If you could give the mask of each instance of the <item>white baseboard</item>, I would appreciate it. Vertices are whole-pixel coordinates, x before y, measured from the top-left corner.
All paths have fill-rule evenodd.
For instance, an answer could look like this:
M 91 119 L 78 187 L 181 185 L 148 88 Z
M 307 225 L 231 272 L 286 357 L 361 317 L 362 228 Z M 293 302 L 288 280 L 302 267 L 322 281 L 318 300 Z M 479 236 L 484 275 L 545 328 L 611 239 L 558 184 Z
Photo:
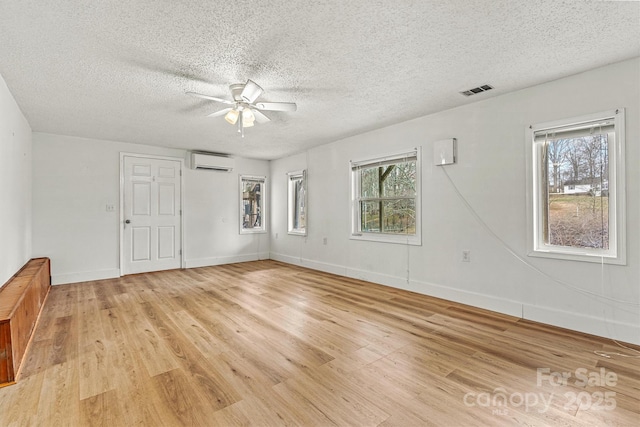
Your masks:
M 56 285 L 76 283 L 90 281 L 108 279 L 120 277 L 120 269 L 108 269 L 104 270 L 70 273 L 66 274 L 52 275 L 51 280 L 52 285 Z
M 338 275 L 346 276 L 347 270 L 345 267 L 334 264 L 326 263 L 319 262 L 307 259 L 299 258 L 294 257 L 282 254 L 279 254 L 271 252 L 270 255 L 270 259 L 290 264 L 308 268 Z
M 89 281 L 117 278 L 121 276 L 120 269 L 108 269 L 104 270 L 60 274 L 52 274 L 51 279 L 52 285 L 68 284 Z M 269 259 L 269 252 L 262 252 L 250 254 L 233 256 L 205 258 L 185 261 L 185 268 L 191 268 L 243 262 Z
M 594 317 L 524 304 L 520 302 L 448 287 L 431 283 L 414 280 L 367 271 L 359 270 L 338 265 L 319 262 L 271 252 L 271 259 L 321 271 L 358 279 L 439 298 L 525 319 L 603 337 L 640 345 L 640 326 L 614 321 L 599 317 Z
M 521 318 L 522 310 L 522 305 L 518 302 L 471 292 L 446 287 L 430 283 L 398 277 L 374 272 L 350 268 L 334 264 L 324 263 L 302 258 L 298 258 L 271 252 L 271 259 L 295 265 L 366 281 L 448 300 L 510 315 Z
M 545 307 L 534 306 L 525 304 L 523 307 L 523 318 L 529 320 L 573 330 L 603 337 L 640 345 L 640 326 L 621 322 L 600 317 L 589 316 L 561 311 Z
M 193 268 L 228 264 L 261 260 L 270 259 L 270 255 L 269 252 L 259 252 L 261 253 L 256 253 L 241 255 L 214 257 L 186 260 L 185 265 L 186 268 Z
M 403 288 L 414 292 L 431 296 L 496 312 L 520 318 L 522 314 L 522 304 L 516 301 L 468 291 L 448 287 L 431 283 L 412 280 L 407 287 Z

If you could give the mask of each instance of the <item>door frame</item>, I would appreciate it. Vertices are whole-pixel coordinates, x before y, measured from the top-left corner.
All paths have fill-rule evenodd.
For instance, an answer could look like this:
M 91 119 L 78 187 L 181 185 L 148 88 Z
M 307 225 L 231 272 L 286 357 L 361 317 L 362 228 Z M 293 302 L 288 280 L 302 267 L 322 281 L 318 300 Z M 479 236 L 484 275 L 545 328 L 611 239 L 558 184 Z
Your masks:
M 176 161 L 180 161 L 180 202 L 181 206 L 180 225 L 180 265 L 182 269 L 186 268 L 185 257 L 185 248 L 184 221 L 185 212 L 184 199 L 184 176 L 182 172 L 185 166 L 184 158 L 180 157 L 153 155 L 140 153 L 120 152 L 120 182 L 119 186 L 120 190 L 119 229 L 119 263 L 120 277 L 126 274 L 124 270 L 124 229 L 123 225 L 125 220 L 124 202 L 125 182 L 125 178 L 124 157 L 131 157 Z

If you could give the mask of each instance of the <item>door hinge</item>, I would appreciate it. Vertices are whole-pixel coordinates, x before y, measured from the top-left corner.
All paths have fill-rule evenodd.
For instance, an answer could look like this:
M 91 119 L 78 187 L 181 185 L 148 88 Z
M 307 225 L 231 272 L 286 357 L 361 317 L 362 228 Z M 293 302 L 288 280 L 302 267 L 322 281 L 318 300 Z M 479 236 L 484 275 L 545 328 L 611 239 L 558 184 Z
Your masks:
M 179 175 L 182 176 L 182 170 L 179 170 Z
M 182 255 L 182 250 L 179 250 L 179 255 Z

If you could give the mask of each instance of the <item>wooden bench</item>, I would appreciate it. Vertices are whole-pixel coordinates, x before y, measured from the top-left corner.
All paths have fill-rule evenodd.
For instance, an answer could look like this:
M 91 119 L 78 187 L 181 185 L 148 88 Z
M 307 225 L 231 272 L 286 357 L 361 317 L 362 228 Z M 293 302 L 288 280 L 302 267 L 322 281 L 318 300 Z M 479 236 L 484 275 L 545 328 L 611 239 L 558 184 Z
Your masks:
M 31 260 L 0 289 L 0 387 L 14 384 L 26 352 L 28 345 L 51 285 L 50 274 L 50 260 L 46 258 L 37 258 Z

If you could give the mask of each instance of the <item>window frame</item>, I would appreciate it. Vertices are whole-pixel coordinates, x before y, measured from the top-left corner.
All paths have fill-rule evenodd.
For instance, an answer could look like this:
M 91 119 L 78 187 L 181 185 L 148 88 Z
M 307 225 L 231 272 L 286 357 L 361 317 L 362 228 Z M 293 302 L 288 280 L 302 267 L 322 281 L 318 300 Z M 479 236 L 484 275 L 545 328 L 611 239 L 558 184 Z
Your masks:
M 239 175 L 239 214 L 238 218 L 239 222 L 239 230 L 240 234 L 260 234 L 267 233 L 268 197 L 267 176 L 243 175 Z M 247 182 L 261 182 L 261 206 L 260 204 L 261 226 L 258 228 L 252 228 L 248 229 L 243 227 L 244 218 L 244 201 L 243 197 L 245 180 Z
M 619 109 L 537 124 L 529 127 L 526 132 L 527 154 L 527 221 L 528 225 L 527 242 L 529 256 L 557 259 L 622 265 L 626 265 L 626 226 L 625 143 L 625 109 Z M 544 236 L 545 200 L 544 181 L 549 172 L 544 172 L 542 143 L 535 140 L 536 134 L 543 131 L 583 125 L 591 122 L 613 120 L 613 138 L 607 137 L 608 148 L 609 170 L 608 186 L 609 190 L 608 208 L 609 230 L 609 249 L 581 248 L 546 244 Z
M 308 212 L 307 205 L 307 174 L 306 170 L 301 170 L 287 173 L 287 222 L 288 222 L 287 226 L 288 234 L 292 235 L 307 236 L 307 216 Z M 294 219 L 296 214 L 296 210 L 301 206 L 295 204 L 294 191 L 295 187 L 294 182 L 299 178 L 302 182 L 302 187 L 304 190 L 304 196 L 301 201 L 304 209 L 305 221 L 305 226 L 302 228 L 294 228 Z
M 387 155 L 367 158 L 355 161 L 350 161 L 350 171 L 351 203 L 349 215 L 351 227 L 350 234 L 350 239 L 355 240 L 369 241 L 420 246 L 422 245 L 421 220 L 422 222 L 421 207 L 422 194 L 421 187 L 421 148 L 417 147 L 409 150 L 399 151 L 395 153 Z M 360 177 L 358 171 L 363 168 L 380 164 L 391 164 L 395 161 L 399 163 L 414 156 L 416 162 L 415 193 L 415 227 L 416 231 L 414 235 L 362 231 L 361 226 L 360 191 Z

